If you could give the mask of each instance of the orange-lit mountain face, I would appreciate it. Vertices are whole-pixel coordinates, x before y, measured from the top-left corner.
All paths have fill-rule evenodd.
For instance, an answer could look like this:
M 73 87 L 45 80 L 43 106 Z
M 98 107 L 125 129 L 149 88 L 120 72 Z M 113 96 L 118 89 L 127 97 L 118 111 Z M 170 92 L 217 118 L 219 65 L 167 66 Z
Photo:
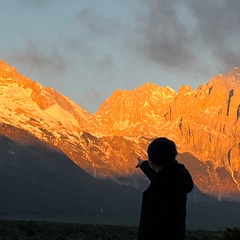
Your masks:
M 161 87 L 155 84 L 147 83 L 132 91 L 116 91 L 102 104 L 97 113 L 91 114 L 66 97 L 60 94 L 50 87 L 44 87 L 19 74 L 15 69 L 0 60 L 0 134 L 4 135 L 21 144 L 28 144 L 32 141 L 31 136 L 35 137 L 49 145 L 62 151 L 83 169 L 97 177 L 109 177 L 118 181 L 130 183 L 137 185 L 140 171 L 135 169 L 137 156 L 146 158 L 146 147 L 152 139 L 159 136 L 167 136 L 175 141 L 179 150 L 178 160 L 186 165 L 192 173 L 196 185 L 204 192 L 220 198 L 229 197 L 240 200 L 240 71 L 237 67 L 226 75 L 220 75 L 211 79 L 208 84 L 201 85 L 196 91 L 187 86 L 181 87 L 178 93 L 168 87 Z

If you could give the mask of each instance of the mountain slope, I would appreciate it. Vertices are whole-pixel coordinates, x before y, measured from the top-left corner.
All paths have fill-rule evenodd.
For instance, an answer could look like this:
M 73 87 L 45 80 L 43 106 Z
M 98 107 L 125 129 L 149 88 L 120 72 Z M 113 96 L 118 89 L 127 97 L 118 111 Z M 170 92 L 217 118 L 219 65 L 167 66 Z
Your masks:
M 113 93 L 100 107 L 96 114 L 94 115 L 98 121 L 103 126 L 108 130 L 108 134 L 112 135 L 131 136 L 149 136 L 156 134 L 156 130 L 158 125 L 164 123 L 164 114 L 168 111 L 171 104 L 177 95 L 175 91 L 168 87 L 160 87 L 155 84 L 147 83 L 132 91 L 128 90 L 119 90 Z M 159 103 L 161 105 L 159 108 Z
M 141 181 L 139 185 L 139 191 L 134 188 L 120 185 L 110 181 L 103 181 L 92 177 L 81 169 L 62 153 L 52 149 L 52 147 L 33 138 L 29 142 L 31 136 L 19 130 L 18 134 L 25 137 L 25 144 L 21 145 L 0 134 L 0 192 L 1 196 L 0 201 L 0 218 L 15 219 L 48 220 L 72 222 L 73 221 L 85 223 L 117 224 L 126 225 L 131 224 L 138 225 L 139 220 L 141 197 L 141 193 L 147 186 L 146 182 Z M 220 202 L 195 188 L 189 196 L 188 203 L 188 213 L 187 224 L 188 228 L 193 229 L 205 228 L 206 229 L 217 229 L 234 226 L 240 221 L 239 213 L 240 204 L 231 202 Z
M 197 90 L 193 90 L 189 86 L 181 87 L 177 93 L 168 87 L 160 87 L 155 84 L 147 83 L 134 90 L 123 91 L 119 90 L 113 93 L 102 105 L 97 113 L 92 115 L 66 97 L 47 87 L 43 87 L 20 74 L 6 63 L 0 61 L 0 133 L 10 138 L 20 144 L 24 144 L 27 139 L 26 135 L 22 136 L 17 129 L 21 129 L 33 136 L 37 139 L 64 153 L 79 166 L 93 176 L 103 178 L 110 178 L 123 183 L 137 186 L 141 174 L 135 167 L 137 157 L 146 158 L 146 148 L 152 139 L 159 136 L 166 136 L 174 140 L 178 147 L 178 161 L 188 162 L 193 178 L 200 190 L 218 198 L 231 198 L 240 201 L 240 122 L 239 118 L 240 114 L 240 86 L 239 69 L 235 68 L 226 75 L 220 75 L 211 79 L 209 83 L 201 85 Z
M 225 75 L 220 75 L 211 79 L 208 84 L 203 84 L 196 90 L 191 89 L 189 86 L 181 87 L 177 94 L 167 88 L 163 89 L 155 85 L 150 84 L 146 84 L 135 90 L 128 92 L 127 97 L 116 98 L 115 93 L 106 101 L 95 115 L 100 123 L 102 120 L 102 125 L 110 123 L 110 128 L 113 135 L 128 136 L 144 136 L 149 139 L 159 136 L 166 136 L 171 138 L 177 143 L 179 153 L 189 152 L 204 163 L 206 167 L 204 176 L 209 174 L 211 175 L 210 184 L 200 184 L 200 188 L 209 192 L 208 186 L 211 185 L 211 193 L 216 196 L 233 195 L 239 200 L 240 182 L 240 100 L 240 70 L 237 68 Z M 145 89 L 146 94 L 141 94 L 141 97 L 136 96 L 135 91 L 141 93 L 142 89 Z M 122 116 L 129 116 L 125 120 L 128 124 L 122 124 Z M 225 188 L 223 183 L 225 179 L 229 187 Z M 117 105 L 126 106 L 119 110 Z M 136 119 L 136 111 L 140 117 Z M 118 95 L 121 96 L 121 91 L 117 91 Z
M 36 135 L 42 133 L 37 127 L 41 126 L 42 123 L 49 125 L 52 129 L 53 138 L 59 136 L 53 134 L 54 130 L 58 129 L 58 131 L 67 129 L 74 133 L 84 131 L 97 133 L 101 131 L 96 121 L 92 115 L 68 98 L 60 94 L 50 87 L 42 87 L 41 85 L 18 73 L 15 68 L 11 67 L 7 64 L 0 60 L 0 82 L 1 110 L 5 117 L 0 120 L 4 122 L 12 120 L 11 118 L 18 120 L 15 124 L 32 132 L 36 131 Z M 20 125 L 24 121 L 29 124 L 24 125 Z M 6 119 L 7 115 L 10 117 Z
M 137 204 L 129 208 L 133 201 L 139 203 L 140 196 L 140 192 L 134 188 L 120 185 L 110 181 L 97 180 L 81 169 L 62 153 L 51 149 L 44 144 L 38 143 L 21 145 L 0 134 L 0 192 L 1 196 L 0 203 L 0 217 L 4 217 L 8 216 L 15 217 L 42 217 L 44 218 L 54 216 L 55 218 L 63 216 L 68 218 L 86 215 L 110 216 L 115 214 L 119 216 L 129 216 L 133 215 L 136 219 L 140 206 Z

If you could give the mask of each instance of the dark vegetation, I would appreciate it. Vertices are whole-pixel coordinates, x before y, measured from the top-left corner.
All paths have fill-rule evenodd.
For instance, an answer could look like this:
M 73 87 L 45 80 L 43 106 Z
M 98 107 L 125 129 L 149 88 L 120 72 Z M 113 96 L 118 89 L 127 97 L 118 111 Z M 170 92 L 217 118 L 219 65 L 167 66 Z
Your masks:
M 14 220 L 0 220 L 0 240 L 14 240 L 18 239 L 25 240 L 113 240 L 136 240 L 137 236 L 137 227 L 131 226 L 109 225 L 100 225 L 86 224 L 70 223 L 56 222 L 36 221 Z M 240 227 L 235 228 L 227 228 L 224 230 L 215 231 L 205 230 L 188 230 L 186 236 L 186 240 L 240 240 Z

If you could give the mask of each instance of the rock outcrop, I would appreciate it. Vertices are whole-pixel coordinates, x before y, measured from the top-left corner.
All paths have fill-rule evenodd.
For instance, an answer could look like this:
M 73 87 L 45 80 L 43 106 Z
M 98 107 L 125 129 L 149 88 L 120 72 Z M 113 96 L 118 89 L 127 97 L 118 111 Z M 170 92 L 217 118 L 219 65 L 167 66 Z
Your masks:
M 155 84 L 147 83 L 134 90 L 117 90 L 102 104 L 97 113 L 91 114 L 66 97 L 49 87 L 43 87 L 39 84 L 20 74 L 6 63 L 0 61 L 0 133 L 27 145 L 27 141 L 16 136 L 20 133 L 15 129 L 20 129 L 29 133 L 46 143 L 58 148 L 86 171 L 97 177 L 111 178 L 125 183 L 133 181 L 137 185 L 136 157 L 146 157 L 146 149 L 151 139 L 160 136 L 167 136 L 176 142 L 179 154 L 178 159 L 187 164 L 194 174 L 194 181 L 202 191 L 220 198 L 232 196 L 236 199 L 240 200 L 240 79 L 240 71 L 237 67 L 227 74 L 214 77 L 206 84 L 202 84 L 198 89 L 194 90 L 189 86 L 182 86 L 177 93 L 169 87 L 162 87 Z

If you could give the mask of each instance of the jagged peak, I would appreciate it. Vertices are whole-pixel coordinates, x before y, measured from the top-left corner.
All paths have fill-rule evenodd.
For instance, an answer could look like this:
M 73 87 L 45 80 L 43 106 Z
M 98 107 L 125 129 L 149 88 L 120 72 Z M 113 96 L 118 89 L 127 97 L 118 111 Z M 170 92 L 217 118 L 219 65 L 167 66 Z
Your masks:
M 227 89 L 238 88 L 239 90 L 240 86 L 240 69 L 236 68 L 230 71 L 225 75 L 221 74 L 215 77 L 211 78 L 208 84 L 207 85 L 212 87 L 219 88 L 225 88 Z
M 116 90 L 106 102 L 109 106 L 102 107 L 102 111 L 94 115 L 86 113 L 76 104 L 50 87 L 43 87 L 39 84 L 18 74 L 18 78 L 10 76 L 9 72 L 18 72 L 13 68 L 9 67 L 1 60 L 0 69 L 6 75 L 2 76 L 0 71 L 2 92 L 1 99 L 1 112 L 0 121 L 2 122 L 30 132 L 41 140 L 46 141 L 59 147 L 77 163 L 90 171 L 103 171 L 103 167 L 109 167 L 105 171 L 111 176 L 116 170 L 117 165 L 123 172 L 130 167 L 133 152 L 142 157 L 142 149 L 151 138 L 159 135 L 171 137 L 180 147 L 182 152 L 187 150 L 207 162 L 209 173 L 214 169 L 213 178 L 206 178 L 206 184 L 204 178 L 196 178 L 198 182 L 203 181 L 203 187 L 213 186 L 213 190 L 217 192 L 219 182 L 216 176 L 218 168 L 223 166 L 231 167 L 231 173 L 239 172 L 239 115 L 239 96 L 238 79 L 231 76 L 224 75 L 213 78 L 209 83 L 201 85 L 198 90 L 194 90 L 189 86 L 180 87 L 178 94 L 168 86 L 164 87 L 148 82 L 132 90 Z M 112 138 L 122 136 L 133 139 L 136 143 L 129 140 L 123 145 L 119 145 L 118 138 L 114 144 Z M 37 100 L 47 105 L 40 108 L 36 104 Z M 236 191 L 235 185 L 231 185 L 231 189 L 226 191 Z M 124 159 L 121 151 L 122 149 L 127 152 Z M 132 152 L 131 144 L 137 146 Z M 233 180 L 237 179 L 237 174 L 233 174 Z M 235 74 L 240 69 L 234 68 Z M 22 134 L 16 137 L 22 138 Z M 225 177 L 229 183 L 229 177 Z M 15 94 L 19 90 L 20 94 Z M 31 97 L 36 97 L 35 101 Z M 234 86 L 229 84 L 236 83 Z
M 6 62 L 4 62 L 4 61 L 0 59 L 0 71 L 1 79 L 3 79 L 7 77 L 10 78 L 19 77 L 20 75 L 20 74 L 16 69 L 15 67 L 11 66 Z
M 154 83 L 147 82 L 142 85 L 132 90 L 117 90 L 112 93 L 109 98 L 106 99 L 99 108 L 95 115 L 97 115 L 101 112 L 109 113 L 108 109 L 112 108 L 114 102 L 116 102 L 115 108 L 119 103 L 119 99 L 124 106 L 129 104 L 126 103 L 132 102 L 136 103 L 134 104 L 135 108 L 137 103 L 140 104 L 140 105 L 149 100 L 158 98 L 165 99 L 170 99 L 176 96 L 176 92 L 171 88 L 167 86 L 168 87 L 162 87 Z
M 1 58 L 0 60 L 0 67 L 1 71 L 3 69 L 6 71 L 10 71 L 8 72 L 13 71 L 17 71 L 15 67 L 11 66 L 6 62 L 4 62 Z
M 157 91 L 155 92 L 162 91 L 168 91 L 174 93 L 176 93 L 171 87 L 167 86 L 159 86 L 158 84 L 149 82 L 147 82 L 143 84 L 142 85 L 135 89 L 133 90 L 136 91 L 149 91 L 153 92 Z
M 127 96 L 133 94 L 137 92 L 144 92 L 146 95 L 146 93 L 161 92 L 168 92 L 174 94 L 176 94 L 175 89 L 174 91 L 171 87 L 167 86 L 164 87 L 154 83 L 148 82 L 147 82 L 132 90 L 119 89 L 114 91 L 110 96 L 108 99 L 113 98 L 119 96 Z
M 20 74 L 15 67 L 11 66 L 7 63 L 3 61 L 0 58 L 0 80 L 6 84 L 10 84 L 14 83 L 18 84 L 19 87 L 23 87 L 25 89 L 30 88 L 34 91 L 36 92 L 40 92 L 42 87 L 38 82 L 31 80 L 31 79 Z
M 228 77 L 233 77 L 237 79 L 238 80 L 240 80 L 240 67 L 236 67 L 232 69 L 225 75 Z
M 24 118 L 29 114 L 31 115 L 38 114 L 45 116 L 47 115 L 49 119 L 54 119 L 53 121 L 61 122 L 65 124 L 67 118 L 66 116 L 67 114 L 70 120 L 71 117 L 70 126 L 73 122 L 74 127 L 78 127 L 86 131 L 93 132 L 97 135 L 101 130 L 98 124 L 92 115 L 87 111 L 67 97 L 66 97 L 49 86 L 43 87 L 39 83 L 21 75 L 17 71 L 14 67 L 11 67 L 6 63 L 0 60 L 0 74 L 1 88 L 3 92 L 6 91 L 6 94 L 3 94 L 3 97 L 6 96 L 10 99 L 14 99 L 13 100 L 12 108 L 25 113 L 25 116 L 21 116 Z M 7 92 L 12 90 L 10 89 L 18 89 L 11 92 L 15 93 L 11 96 Z M 28 106 L 26 111 L 21 109 L 23 105 Z M 14 95 L 17 92 L 23 96 L 20 100 L 19 95 Z M 59 112 L 60 118 L 56 117 Z M 14 97 L 16 97 L 16 102 L 14 98 Z
M 184 85 L 186 86 L 181 86 L 178 91 L 178 94 L 189 94 L 194 91 L 190 85 Z

